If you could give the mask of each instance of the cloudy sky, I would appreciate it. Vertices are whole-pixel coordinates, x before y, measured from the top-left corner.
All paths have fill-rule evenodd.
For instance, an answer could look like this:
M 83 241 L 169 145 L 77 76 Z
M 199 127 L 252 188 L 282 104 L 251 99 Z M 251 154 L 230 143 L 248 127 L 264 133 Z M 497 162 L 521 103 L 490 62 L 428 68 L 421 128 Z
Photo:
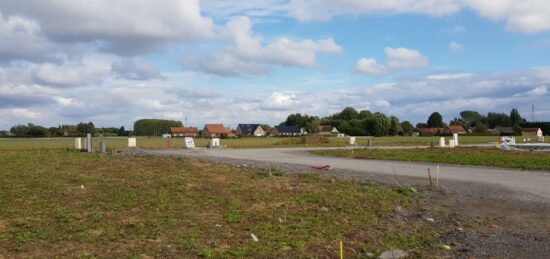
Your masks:
M 192 126 L 200 126 L 206 122 L 220 122 L 234 127 L 237 123 L 258 122 L 274 124 L 284 120 L 289 113 L 299 112 L 322 116 L 331 114 L 347 106 L 384 112 L 414 122 L 425 121 L 431 112 L 440 111 L 447 122 L 464 109 L 507 112 L 514 107 L 531 119 L 531 104 L 535 105 L 535 120 L 550 120 L 550 2 L 546 0 L 266 0 L 247 1 L 227 0 L 116 0 L 0 0 L 0 131 L 15 124 L 31 122 L 47 126 L 92 121 L 99 126 L 131 127 L 134 120 L 142 118 L 162 118 L 186 121 Z

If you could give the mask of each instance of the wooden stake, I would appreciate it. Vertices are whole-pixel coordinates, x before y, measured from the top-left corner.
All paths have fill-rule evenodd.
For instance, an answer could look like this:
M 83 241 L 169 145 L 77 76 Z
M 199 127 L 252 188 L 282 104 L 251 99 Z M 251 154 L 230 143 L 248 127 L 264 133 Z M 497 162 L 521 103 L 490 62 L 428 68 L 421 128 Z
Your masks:
M 428 169 L 428 173 L 430 184 L 430 189 L 431 189 L 433 185 L 431 173 L 431 169 L 429 167 Z
M 440 189 L 439 188 L 439 179 L 440 167 L 438 163 L 436 173 L 436 188 Z

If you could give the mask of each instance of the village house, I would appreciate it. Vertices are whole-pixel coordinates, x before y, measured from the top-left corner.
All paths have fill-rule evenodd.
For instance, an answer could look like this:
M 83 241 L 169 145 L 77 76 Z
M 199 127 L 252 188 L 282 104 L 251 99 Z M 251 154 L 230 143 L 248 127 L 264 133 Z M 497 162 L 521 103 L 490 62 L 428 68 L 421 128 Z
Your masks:
M 266 134 L 268 136 L 278 136 L 279 134 L 279 133 L 276 127 L 271 128 L 267 129 Z
M 233 134 L 230 129 L 226 128 L 225 128 L 223 124 L 205 124 L 205 125 L 202 132 L 202 136 L 205 137 L 213 138 L 224 137 L 231 137 L 234 135 Z
M 238 124 L 236 131 L 236 135 L 240 137 L 245 136 L 252 136 L 259 137 L 264 136 L 266 135 L 266 131 L 264 130 L 260 124 Z
M 171 127 L 170 130 L 171 136 L 174 137 L 196 137 L 199 135 L 199 131 L 198 128 L 194 127 Z
M 279 136 L 298 136 L 307 134 L 307 132 L 302 128 L 298 126 L 275 126 L 274 128 L 276 129 L 278 137 Z
M 443 133 L 448 134 L 466 134 L 467 132 L 463 126 L 461 125 L 450 125 L 452 126 L 448 126 L 444 129 Z
M 329 125 L 320 125 L 315 128 L 315 133 L 322 135 L 336 135 L 340 133 L 337 128 Z
M 442 134 L 444 130 L 444 128 L 419 128 L 415 129 L 419 134 L 421 136 L 432 136 L 440 134 Z
M 522 131 L 522 136 L 525 137 L 539 137 L 537 138 L 543 137 L 543 133 L 541 129 L 539 128 L 523 128 Z
M 501 136 L 513 136 L 514 134 L 514 129 L 511 127 L 495 127 L 497 128 L 487 130 L 491 133 L 491 134 Z

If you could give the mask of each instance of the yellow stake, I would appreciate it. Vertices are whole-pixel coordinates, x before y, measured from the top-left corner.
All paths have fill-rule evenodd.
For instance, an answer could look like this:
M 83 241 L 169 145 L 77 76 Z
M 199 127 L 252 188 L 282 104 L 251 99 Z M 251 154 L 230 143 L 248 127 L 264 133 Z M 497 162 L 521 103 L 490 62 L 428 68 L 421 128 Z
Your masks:
M 343 242 L 344 241 L 340 240 L 340 259 L 343 259 L 344 258 L 343 249 Z

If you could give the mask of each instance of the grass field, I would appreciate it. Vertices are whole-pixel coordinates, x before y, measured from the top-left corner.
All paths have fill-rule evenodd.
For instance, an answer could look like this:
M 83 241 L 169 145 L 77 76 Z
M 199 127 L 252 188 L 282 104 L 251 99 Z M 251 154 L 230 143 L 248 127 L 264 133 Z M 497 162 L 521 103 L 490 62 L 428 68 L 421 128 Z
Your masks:
M 211 257 L 220 258 L 251 257 L 337 258 L 338 242 L 344 240 L 346 258 L 365 257 L 367 252 L 379 253 L 390 248 L 400 248 L 413 257 L 423 257 L 446 253 L 436 248 L 439 244 L 436 232 L 430 223 L 394 221 L 389 216 L 398 205 L 412 211 L 418 206 L 417 195 L 407 189 L 378 186 L 336 181 L 305 175 L 286 175 L 278 171 L 260 171 L 213 164 L 179 158 L 89 154 L 63 149 L 65 145 L 56 142 L 59 148 L 47 149 L 25 149 L 20 142 L 11 148 L 2 147 L 0 155 L 0 258 L 57 257 L 114 258 L 180 258 Z M 251 239 L 252 232 L 260 239 L 257 243 Z M 153 145 L 142 138 L 142 144 Z
M 73 147 L 74 138 L 43 138 L 39 139 L 21 138 L 0 138 L 0 150 L 11 149 L 50 148 L 56 148 L 69 149 Z M 266 138 L 247 138 L 221 139 L 221 144 L 229 148 L 251 148 L 284 147 L 305 147 L 305 144 L 296 143 L 299 138 L 284 137 Z M 406 146 L 421 145 L 426 146 L 432 143 L 439 143 L 439 137 L 380 137 L 374 139 L 374 144 L 380 146 Z M 123 137 L 108 137 L 104 138 L 94 138 L 94 144 L 96 151 L 101 140 L 106 142 L 108 148 L 117 149 L 121 149 L 127 147 L 127 138 Z M 164 140 L 159 137 L 138 137 L 137 141 L 138 147 L 145 148 L 164 148 Z M 498 138 L 493 136 L 465 136 L 460 138 L 461 144 L 484 144 L 492 142 L 497 142 Z M 329 143 L 310 145 L 308 146 L 320 146 L 343 147 L 349 144 L 349 137 L 342 138 L 330 137 Z M 179 148 L 185 147 L 183 138 L 175 138 L 171 140 L 172 142 L 172 147 Z M 210 139 L 201 138 L 195 138 L 196 147 L 206 147 Z M 356 137 L 357 144 L 362 145 L 368 145 L 368 137 Z
M 351 150 L 333 150 L 313 151 L 314 154 L 331 156 L 346 157 L 353 157 L 359 159 L 371 159 L 394 160 L 423 162 L 452 164 L 473 165 L 538 170 L 550 170 L 550 152 L 538 152 L 504 151 L 494 148 L 457 148 L 453 149 L 443 148 L 426 148 L 422 149 L 394 149 L 390 150 L 378 149 L 357 149 L 352 152 Z

